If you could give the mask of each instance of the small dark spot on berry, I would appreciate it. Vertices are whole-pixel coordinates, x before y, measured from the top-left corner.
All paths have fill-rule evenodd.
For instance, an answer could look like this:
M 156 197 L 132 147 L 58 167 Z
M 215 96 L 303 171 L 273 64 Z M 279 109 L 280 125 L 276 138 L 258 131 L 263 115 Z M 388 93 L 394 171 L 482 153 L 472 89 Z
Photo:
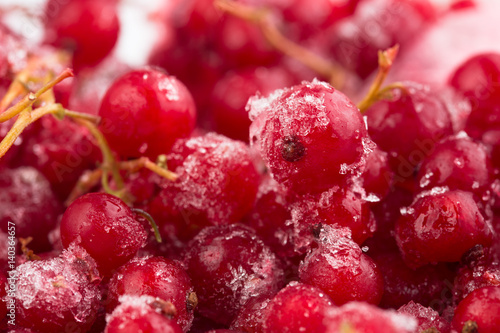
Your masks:
M 190 292 L 188 295 L 186 304 L 188 312 L 192 312 L 197 306 L 198 304 L 198 300 L 197 296 L 195 292 Z
M 471 268 L 479 261 L 484 258 L 485 254 L 485 252 L 484 248 L 481 244 L 477 244 L 466 252 L 467 253 L 464 253 L 461 259 L 462 264 L 464 264 Z
M 283 159 L 289 162 L 296 162 L 300 160 L 305 154 L 306 150 L 303 144 L 301 143 L 299 138 L 295 135 L 291 135 L 283 138 L 281 146 L 281 152 Z
M 150 305 L 156 310 L 161 312 L 161 314 L 169 318 L 173 318 L 177 316 L 177 310 L 174 304 L 168 301 L 165 301 L 159 298 L 156 298 Z
M 463 325 L 462 333 L 478 333 L 479 331 L 479 329 L 477 323 L 473 321 L 469 320 L 470 321 L 465 322 L 464 327 Z
M 316 224 L 311 227 L 311 231 L 315 239 L 319 239 L 322 231 L 323 229 L 323 225 L 321 223 L 317 223 L 319 224 Z

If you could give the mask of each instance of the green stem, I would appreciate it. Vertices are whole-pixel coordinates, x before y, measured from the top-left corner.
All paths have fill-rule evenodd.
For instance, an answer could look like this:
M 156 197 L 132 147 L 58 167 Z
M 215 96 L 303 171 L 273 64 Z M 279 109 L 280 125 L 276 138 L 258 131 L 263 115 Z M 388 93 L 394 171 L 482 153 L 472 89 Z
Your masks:
M 153 229 L 156 241 L 159 243 L 163 242 L 157 225 L 153 218 L 150 214 L 143 210 L 136 208 L 131 208 L 131 210 L 135 213 L 140 215 L 146 219 L 150 224 Z

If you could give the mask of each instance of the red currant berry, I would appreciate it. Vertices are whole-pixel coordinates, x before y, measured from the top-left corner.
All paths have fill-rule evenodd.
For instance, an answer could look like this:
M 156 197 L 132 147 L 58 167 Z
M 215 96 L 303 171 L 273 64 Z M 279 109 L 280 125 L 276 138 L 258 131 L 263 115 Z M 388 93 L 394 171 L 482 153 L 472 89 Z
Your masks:
M 467 322 L 471 325 L 476 325 L 476 331 L 483 333 L 493 333 L 498 331 L 498 327 L 500 327 L 500 287 L 496 286 L 491 286 L 478 289 L 474 291 L 461 301 L 456 308 L 452 323 L 452 328 L 460 332 L 470 332 L 463 329 Z
M 471 193 L 455 190 L 457 191 L 435 191 L 417 198 L 396 223 L 395 232 L 399 248 L 403 258 L 407 265 L 413 268 L 419 267 L 429 263 L 446 262 L 458 262 L 463 254 L 478 243 L 487 246 L 492 242 L 492 232 L 489 226 L 485 221 Z
M 491 249 L 487 249 L 481 245 L 477 245 L 472 248 L 462 257 L 461 266 L 458 270 L 457 275 L 454 281 L 454 286 L 453 290 L 454 294 L 454 301 L 457 303 L 469 294 L 475 290 L 483 287 L 500 285 L 500 264 L 496 256 Z
M 386 196 L 390 191 L 393 180 L 393 173 L 391 170 L 387 153 L 384 152 L 378 148 L 375 148 L 366 158 L 366 165 L 361 177 L 363 187 L 367 195 L 378 201 Z
M 179 80 L 158 70 L 152 69 L 144 69 L 130 72 L 117 79 L 108 90 L 103 98 L 99 112 L 102 119 L 100 128 L 108 141 L 111 148 L 123 158 L 134 158 L 145 156 L 155 160 L 158 155 L 168 153 L 177 139 L 189 136 L 195 126 L 196 108 L 190 92 Z
M 192 323 L 194 310 L 197 304 L 197 298 L 193 291 L 190 280 L 186 273 L 179 263 L 160 257 L 144 257 L 134 259 L 118 269 L 109 282 L 108 300 L 107 309 L 109 313 L 118 305 L 120 296 L 125 295 L 132 295 L 136 296 L 147 295 L 158 298 L 164 302 L 170 302 L 175 312 L 172 316 L 174 320 L 184 331 L 188 331 Z
M 120 304 L 107 318 L 107 324 L 104 333 L 135 333 L 139 332 L 144 333 L 182 333 L 183 331 L 177 323 L 169 318 L 170 314 L 162 311 L 162 305 L 163 301 L 147 296 L 126 296 L 120 297 Z
M 296 245 L 299 245 L 295 238 L 293 224 L 291 223 L 292 217 L 289 210 L 289 203 L 287 197 L 287 191 L 272 178 L 266 175 L 263 179 L 259 187 L 255 204 L 252 210 L 246 217 L 246 223 L 254 229 L 259 237 L 280 257 L 284 258 L 288 258 L 296 256 Z
M 247 301 L 241 309 L 233 321 L 230 326 L 231 329 L 236 331 L 258 333 L 263 333 L 263 323 L 265 315 L 269 312 L 269 304 L 271 300 L 267 295 L 265 296 L 252 298 Z
M 238 224 L 206 227 L 193 239 L 189 245 L 185 258 L 186 267 L 199 299 L 198 311 L 204 316 L 216 321 L 227 325 L 231 323 L 242 307 L 251 298 L 262 296 L 270 296 L 277 292 L 283 283 L 283 272 L 276 257 L 270 250 L 255 234 L 250 228 Z
M 359 165 L 365 154 L 365 145 L 370 143 L 361 114 L 354 104 L 344 95 L 326 83 L 317 80 L 275 92 L 268 98 L 253 97 L 249 102 L 250 116 L 253 121 L 250 130 L 251 144 L 258 147 L 272 175 L 278 182 L 295 191 L 303 193 L 315 193 L 324 191 L 345 181 L 351 173 L 356 173 Z
M 417 323 L 415 319 L 409 316 L 403 314 L 399 314 L 393 310 L 383 310 L 372 305 L 361 302 L 351 302 L 341 307 L 333 307 L 329 309 L 325 323 L 327 329 L 326 333 L 335 333 L 349 331 L 368 333 L 414 333 L 417 326 Z
M 60 204 L 52 191 L 48 182 L 38 171 L 30 167 L 21 167 L 16 169 L 2 169 L 0 172 L 0 228 L 6 233 L 15 223 L 15 236 L 24 238 L 31 237 L 33 238 L 29 245 L 32 250 L 39 252 L 47 251 L 52 249 L 49 239 L 49 232 L 56 227 L 59 214 L 63 211 Z
M 449 112 L 438 95 L 430 91 L 429 87 L 406 81 L 404 90 L 395 89 L 390 99 L 377 102 L 367 110 L 368 131 L 372 139 L 379 145 L 380 149 L 389 153 L 389 159 L 391 166 L 395 173 L 395 181 L 413 177 L 417 166 L 433 151 L 435 144 L 443 138 L 453 133 L 452 120 Z
M 320 232 L 318 242 L 318 247 L 310 251 L 299 267 L 299 281 L 318 287 L 328 295 L 336 305 L 341 305 L 351 301 L 362 301 L 378 305 L 382 297 L 383 289 L 383 277 L 372 259 L 362 252 L 361 248 L 350 238 L 349 232 L 344 229 L 335 229 L 325 224 Z
M 417 176 L 417 180 L 422 189 L 431 189 L 438 186 L 445 186 L 451 189 L 456 189 L 473 192 L 480 197 L 492 182 L 492 177 L 493 172 L 490 159 L 484 146 L 471 140 L 468 136 L 458 135 L 447 138 L 436 144 L 433 152 L 422 162 Z
M 345 227 L 351 231 L 352 238 L 356 243 L 361 244 L 368 238 L 373 235 L 376 228 L 376 223 L 373 214 L 370 209 L 369 204 L 363 197 L 363 193 L 359 193 L 354 187 L 347 187 L 342 189 L 334 188 L 320 194 L 310 195 L 306 195 L 298 198 L 292 205 L 292 215 L 295 221 L 300 224 L 310 224 L 308 225 L 321 224 L 331 225 L 338 228 Z
M 251 122 L 245 109 L 248 99 L 258 92 L 264 96 L 268 95 L 275 90 L 292 85 L 292 77 L 284 68 L 280 67 L 264 68 L 266 67 L 254 67 L 227 73 L 214 87 L 212 98 L 212 112 L 214 119 L 214 125 L 217 132 L 225 135 L 231 138 L 243 141 L 248 143 L 249 137 L 249 127 Z
M 332 305 L 331 299 L 319 289 L 309 285 L 297 282 L 291 282 L 276 295 L 268 305 L 266 310 L 263 327 L 263 333 L 281 332 L 285 333 L 318 332 L 316 333 L 327 332 L 323 322 L 325 318 L 326 312 Z
M 69 120 L 58 120 L 52 117 L 45 117 L 40 120 L 41 127 L 37 134 L 32 136 L 27 140 L 22 159 L 23 165 L 29 165 L 39 170 L 49 181 L 54 191 L 60 200 L 65 201 L 81 175 L 85 170 L 95 168 L 96 162 L 102 160 L 101 153 L 95 144 L 91 135 L 87 129 Z
M 31 328 L 40 333 L 62 332 L 69 329 L 86 331 L 95 320 L 101 297 L 98 287 L 93 282 L 99 279 L 95 261 L 81 248 L 73 246 L 63 252 L 60 257 L 48 260 L 29 261 L 17 267 L 16 312 L 16 323 L 23 327 Z
M 472 137 L 480 140 L 484 131 L 493 128 L 497 129 L 500 125 L 500 109 L 498 106 L 500 102 L 500 54 L 494 53 L 485 53 L 475 56 L 469 59 L 458 67 L 452 75 L 448 83 L 471 102 L 472 111 L 468 119 L 466 129 L 467 133 Z
M 113 49 L 117 41 L 120 27 L 117 12 L 117 5 L 115 1 L 88 0 L 79 0 L 64 2 L 53 0 L 47 3 L 47 8 L 46 12 L 51 14 L 46 21 L 46 34 L 45 38 L 47 43 L 73 51 L 73 66 L 76 72 L 88 67 L 92 67 L 96 65 L 106 57 Z
M 134 215 L 130 209 L 120 198 L 104 193 L 89 193 L 75 200 L 67 209 L 62 218 L 60 229 L 62 244 L 67 247 L 74 242 L 87 250 L 96 261 L 102 274 L 108 276 L 116 269 L 132 258 L 145 243 L 147 237 L 147 233 L 143 225 L 135 219 Z
M 171 239 L 173 234 L 185 241 L 190 239 L 205 226 L 214 225 L 236 223 L 251 209 L 259 186 L 260 176 L 255 168 L 248 148 L 244 143 L 232 140 L 220 135 L 210 133 L 206 135 L 185 140 L 178 140 L 169 156 L 169 166 L 175 170 L 179 177 L 175 182 L 169 181 L 163 183 L 163 189 L 150 205 L 148 210 L 164 230 L 169 231 L 170 235 L 164 235 Z

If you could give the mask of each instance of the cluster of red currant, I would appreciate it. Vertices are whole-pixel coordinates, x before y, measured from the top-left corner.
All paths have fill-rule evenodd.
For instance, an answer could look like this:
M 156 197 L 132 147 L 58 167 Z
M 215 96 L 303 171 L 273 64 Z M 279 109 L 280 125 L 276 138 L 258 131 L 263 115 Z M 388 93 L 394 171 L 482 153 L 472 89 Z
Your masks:
M 73 332 L 106 333 L 495 333 L 500 328 L 500 52 L 463 53 L 452 65 L 444 83 L 432 78 L 412 81 L 394 80 L 425 66 L 427 55 L 408 54 L 419 42 L 453 28 L 456 20 L 479 22 L 500 6 L 485 0 L 435 1 L 427 0 L 176 0 L 162 2 L 152 20 L 160 21 L 159 37 L 145 68 L 131 68 L 111 55 L 121 31 L 118 10 L 125 2 L 114 0 L 48 0 L 42 16 L 44 40 L 33 46 L 10 28 L 3 17 L 15 8 L 0 8 L 0 146 L 0 331 L 12 333 L 52 333 Z

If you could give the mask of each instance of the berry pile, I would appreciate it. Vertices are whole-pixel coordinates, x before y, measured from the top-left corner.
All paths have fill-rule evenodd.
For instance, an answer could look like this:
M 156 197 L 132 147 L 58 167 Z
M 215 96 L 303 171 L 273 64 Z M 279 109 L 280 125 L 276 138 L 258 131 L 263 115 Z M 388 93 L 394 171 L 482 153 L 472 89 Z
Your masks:
M 21 11 L 43 25 L 43 39 L 31 44 L 9 23 L 19 7 L 0 7 L 0 331 L 12 333 L 156 333 L 494 333 L 500 328 L 500 49 L 493 38 L 463 35 L 470 49 L 456 51 L 443 77 L 423 76 L 427 65 L 446 62 L 438 52 L 414 52 L 434 43 L 437 35 L 454 42 L 456 21 L 489 23 L 499 5 L 489 0 L 178 0 L 160 1 L 149 18 L 159 30 L 144 66 L 133 66 L 119 59 L 114 49 L 130 22 L 119 14 L 130 2 L 114 0 L 47 0 L 42 15 Z

